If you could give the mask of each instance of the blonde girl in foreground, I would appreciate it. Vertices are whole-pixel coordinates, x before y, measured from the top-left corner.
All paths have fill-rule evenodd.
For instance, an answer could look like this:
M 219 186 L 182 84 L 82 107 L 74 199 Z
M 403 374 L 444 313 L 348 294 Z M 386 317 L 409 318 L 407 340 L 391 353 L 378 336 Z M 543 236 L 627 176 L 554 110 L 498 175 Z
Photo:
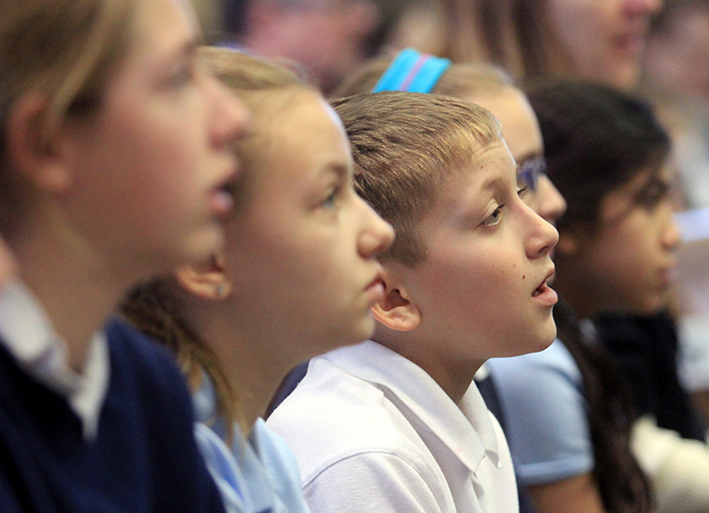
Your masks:
M 0 3 L 0 103 L 2 126 L 0 184 L 0 233 L 17 261 L 12 281 L 0 290 L 0 502 L 3 512 L 195 512 L 224 510 L 196 448 L 189 421 L 190 407 L 183 380 L 168 356 L 148 342 L 126 337 L 125 327 L 115 322 L 102 330 L 103 323 L 125 291 L 136 282 L 185 262 L 202 260 L 223 245 L 221 219 L 231 211 L 232 197 L 223 188 L 237 177 L 238 164 L 230 147 L 245 128 L 245 110 L 197 61 L 198 28 L 186 4 L 177 0 L 32 0 Z

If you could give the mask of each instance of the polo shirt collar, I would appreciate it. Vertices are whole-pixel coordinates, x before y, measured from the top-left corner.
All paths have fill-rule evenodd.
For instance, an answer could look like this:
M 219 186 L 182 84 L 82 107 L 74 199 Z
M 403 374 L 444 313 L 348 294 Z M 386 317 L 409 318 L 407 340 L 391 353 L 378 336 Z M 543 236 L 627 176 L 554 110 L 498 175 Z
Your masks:
M 339 349 L 326 354 L 327 359 L 358 378 L 378 385 L 415 425 L 417 420 L 442 442 L 471 472 L 475 473 L 486 455 L 494 465 L 499 466 L 499 452 L 496 433 L 490 418 L 490 414 L 476 385 L 473 381 L 460 404 L 456 405 L 430 375 L 408 359 L 374 341 L 368 341 L 358 345 Z M 348 358 L 351 351 L 356 351 L 357 359 Z

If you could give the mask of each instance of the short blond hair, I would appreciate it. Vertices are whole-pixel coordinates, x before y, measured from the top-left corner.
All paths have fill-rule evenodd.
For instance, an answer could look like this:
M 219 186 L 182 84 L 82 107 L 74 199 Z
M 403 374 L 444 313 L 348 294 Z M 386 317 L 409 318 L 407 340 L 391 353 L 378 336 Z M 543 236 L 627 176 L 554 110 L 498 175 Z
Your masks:
M 418 237 L 417 224 L 433 207 L 446 180 L 470 165 L 476 151 L 501 138 L 501 125 L 489 111 L 466 101 L 442 95 L 398 92 L 382 92 L 356 95 L 333 101 L 332 106 L 341 118 L 350 141 L 355 166 L 354 173 L 357 192 L 387 221 L 395 228 L 397 235 L 392 247 L 380 257 L 385 260 L 391 258 L 409 267 L 414 267 L 426 259 L 426 244 Z

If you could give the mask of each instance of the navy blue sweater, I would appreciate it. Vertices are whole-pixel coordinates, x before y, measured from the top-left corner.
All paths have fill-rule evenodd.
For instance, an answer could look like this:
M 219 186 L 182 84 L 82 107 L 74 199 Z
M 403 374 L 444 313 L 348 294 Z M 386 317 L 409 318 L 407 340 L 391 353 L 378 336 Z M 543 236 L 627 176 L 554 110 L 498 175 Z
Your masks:
M 26 512 L 49 513 L 91 512 L 130 513 L 156 512 L 179 513 L 223 512 L 222 502 L 194 442 L 191 403 L 183 378 L 169 355 L 131 328 L 114 320 L 108 327 L 111 373 L 106 399 L 101 413 L 97 439 L 91 443 L 83 440 L 81 423 L 63 398 L 32 379 L 20 370 L 8 352 L 0 344 L 0 512 L 5 513 Z

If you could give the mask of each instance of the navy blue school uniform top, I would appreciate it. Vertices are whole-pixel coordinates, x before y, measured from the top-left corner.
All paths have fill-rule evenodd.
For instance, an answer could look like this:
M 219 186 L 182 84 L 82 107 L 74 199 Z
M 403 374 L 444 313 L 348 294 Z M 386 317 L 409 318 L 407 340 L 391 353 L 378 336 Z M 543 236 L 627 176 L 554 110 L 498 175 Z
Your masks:
M 110 368 L 105 392 L 94 432 L 87 438 L 85 422 L 60 392 L 35 377 L 16 358 L 6 341 L 0 339 L 0 510 L 4 513 L 29 512 L 52 513 L 145 513 L 152 512 L 181 513 L 223 512 L 223 504 L 194 442 L 191 402 L 182 376 L 171 357 L 162 349 L 121 322 L 114 320 L 105 328 Z

